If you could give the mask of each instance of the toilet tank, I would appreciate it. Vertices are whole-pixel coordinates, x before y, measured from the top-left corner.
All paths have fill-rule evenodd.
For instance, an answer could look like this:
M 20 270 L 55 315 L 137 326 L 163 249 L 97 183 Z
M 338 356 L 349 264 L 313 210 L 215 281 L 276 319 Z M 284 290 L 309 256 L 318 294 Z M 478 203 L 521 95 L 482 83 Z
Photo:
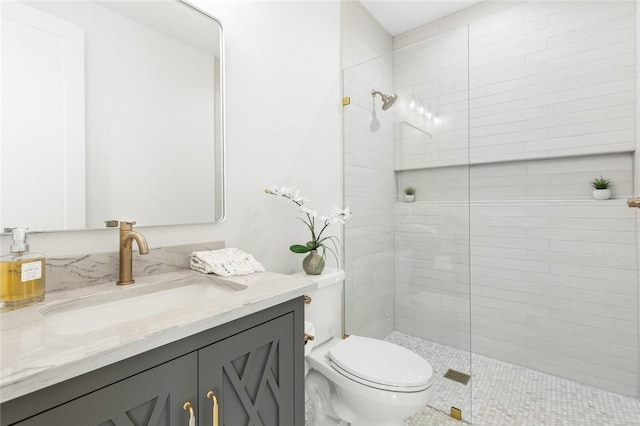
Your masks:
M 331 337 L 342 338 L 343 298 L 342 298 L 345 275 L 344 271 L 334 268 L 325 268 L 322 274 L 317 276 L 312 276 L 308 275 L 307 277 L 316 280 L 318 284 L 318 289 L 306 294 L 311 297 L 311 303 L 305 305 L 305 321 L 311 322 L 315 329 L 315 337 L 314 344 L 319 345 L 330 339 Z

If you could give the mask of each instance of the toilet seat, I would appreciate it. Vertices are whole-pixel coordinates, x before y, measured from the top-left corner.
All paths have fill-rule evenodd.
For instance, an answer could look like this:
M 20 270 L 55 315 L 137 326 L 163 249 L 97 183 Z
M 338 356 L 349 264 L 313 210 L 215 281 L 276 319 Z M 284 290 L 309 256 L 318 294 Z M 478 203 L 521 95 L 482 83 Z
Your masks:
M 399 392 L 416 392 L 424 390 L 431 386 L 433 370 L 429 363 L 418 355 L 407 349 L 392 343 L 381 340 L 352 335 L 348 338 L 337 343 L 327 352 L 327 356 L 333 368 L 341 374 L 357 382 L 374 388 Z

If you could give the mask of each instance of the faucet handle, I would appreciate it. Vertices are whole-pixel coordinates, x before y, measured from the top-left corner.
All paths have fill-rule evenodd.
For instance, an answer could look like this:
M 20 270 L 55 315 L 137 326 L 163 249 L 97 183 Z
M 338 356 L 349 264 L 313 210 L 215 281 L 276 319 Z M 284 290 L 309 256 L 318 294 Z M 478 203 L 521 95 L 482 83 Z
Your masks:
M 134 221 L 120 221 L 120 229 L 124 231 L 131 231 L 133 230 L 133 226 L 137 223 Z
M 133 226 L 137 223 L 134 221 L 122 221 L 118 222 L 118 220 L 106 220 L 105 223 L 106 227 L 110 228 L 111 227 L 116 227 L 120 226 L 121 229 L 126 230 L 132 230 Z

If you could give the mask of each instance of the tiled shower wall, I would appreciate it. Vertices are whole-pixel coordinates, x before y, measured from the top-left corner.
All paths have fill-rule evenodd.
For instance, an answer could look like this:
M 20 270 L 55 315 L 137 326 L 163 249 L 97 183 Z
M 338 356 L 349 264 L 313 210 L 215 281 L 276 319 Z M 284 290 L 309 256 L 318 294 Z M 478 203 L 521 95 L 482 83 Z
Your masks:
M 393 203 L 395 199 L 395 183 L 393 167 L 393 116 L 391 112 L 381 112 L 379 96 L 375 100 L 375 110 L 371 92 L 374 88 L 386 93 L 393 91 L 392 62 L 391 57 L 378 61 L 368 61 L 392 52 L 392 38 L 358 1 L 344 1 L 342 7 L 342 50 L 344 95 L 351 97 L 351 104 L 343 109 L 345 149 L 344 154 L 344 178 L 345 206 L 350 206 L 355 215 L 344 227 L 344 268 L 346 273 L 345 290 L 345 333 L 384 337 L 394 330 L 393 223 Z
M 634 150 L 634 5 L 632 1 L 568 2 L 528 2 L 470 23 L 470 70 L 471 162 L 521 159 L 629 151 Z
M 466 92 L 462 78 L 455 80 L 456 62 L 437 61 L 445 78 L 439 79 L 432 60 L 434 45 L 421 44 L 409 49 L 414 53 L 396 57 L 396 91 L 415 96 L 439 113 L 440 123 L 426 122 L 427 138 L 396 132 L 396 144 L 411 144 L 409 151 L 397 150 L 398 190 L 409 184 L 417 188 L 417 203 L 395 205 L 396 287 L 396 329 L 453 346 L 468 348 L 470 318 L 472 351 L 628 395 L 638 395 L 638 287 L 635 212 L 627 208 L 623 199 L 633 194 L 633 156 L 636 128 L 634 2 L 603 2 L 485 2 L 394 39 L 396 48 L 429 38 L 440 46 L 459 46 L 459 28 L 469 25 L 468 152 L 461 143 L 465 124 L 459 122 Z M 591 200 L 588 182 L 601 174 L 613 180 L 614 201 Z M 407 120 L 406 110 L 397 110 L 396 129 Z M 429 83 L 418 83 L 418 75 L 429 75 Z
M 394 88 L 400 97 L 394 109 L 396 123 L 395 134 L 395 156 L 394 161 L 396 170 L 449 166 L 467 164 L 469 153 L 469 64 L 468 57 L 469 47 L 467 26 L 463 26 L 443 32 L 411 47 L 399 50 L 395 53 L 394 68 Z M 463 180 L 467 177 L 466 170 L 460 169 Z
M 406 38 L 415 41 L 416 33 L 430 37 L 429 41 L 408 49 L 407 53 L 397 55 L 395 67 L 395 90 L 405 95 L 405 105 L 412 96 L 439 115 L 441 124 L 425 128 L 435 135 L 422 139 L 422 143 L 396 152 L 396 163 L 399 170 L 467 163 L 467 153 L 472 164 L 491 162 L 617 152 L 632 152 L 635 148 L 635 89 L 634 1 L 570 2 L 501 2 L 501 11 L 493 1 L 467 9 L 469 48 L 467 84 L 466 29 L 456 14 L 429 26 L 395 38 L 396 48 L 406 45 Z M 450 133 L 459 129 L 449 146 L 439 147 L 442 132 Z M 452 149 L 452 144 L 459 148 L 458 155 L 435 158 Z M 399 111 L 395 121 L 401 129 L 407 114 Z M 468 135 L 463 112 L 468 104 L 470 116 Z M 458 26 L 449 29 L 445 22 Z M 397 140 L 401 146 L 407 140 Z M 440 29 L 434 36 L 433 28 Z M 470 151 L 466 150 L 468 138 Z M 417 159 L 423 153 L 430 154 Z

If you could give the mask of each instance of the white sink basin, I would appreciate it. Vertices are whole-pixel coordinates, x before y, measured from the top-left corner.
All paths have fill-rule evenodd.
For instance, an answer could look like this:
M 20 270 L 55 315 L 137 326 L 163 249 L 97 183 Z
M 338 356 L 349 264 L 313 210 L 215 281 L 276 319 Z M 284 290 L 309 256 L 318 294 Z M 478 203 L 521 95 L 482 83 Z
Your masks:
M 216 283 L 211 280 L 196 280 L 190 278 L 169 283 L 172 288 L 167 289 L 167 285 L 156 285 L 138 288 L 131 287 L 101 295 L 101 294 L 63 303 L 58 305 L 44 307 L 39 310 L 47 323 L 56 333 L 63 335 L 73 335 L 86 333 L 120 325 L 129 322 L 152 317 L 174 309 L 188 306 L 206 301 L 213 301 L 230 294 L 247 288 L 240 285 L 233 287 Z

